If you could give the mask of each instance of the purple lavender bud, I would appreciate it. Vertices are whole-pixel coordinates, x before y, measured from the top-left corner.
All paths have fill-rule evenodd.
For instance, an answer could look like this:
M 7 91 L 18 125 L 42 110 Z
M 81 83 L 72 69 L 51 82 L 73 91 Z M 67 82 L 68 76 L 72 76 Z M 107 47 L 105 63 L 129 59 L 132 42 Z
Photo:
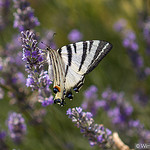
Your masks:
M 104 142 L 103 141 L 103 135 L 99 135 L 97 138 L 97 141 L 100 143 Z
M 31 75 L 28 75 L 28 78 L 26 80 L 26 86 L 29 87 L 33 87 L 35 82 L 34 81 L 34 77 L 33 79 Z
M 76 107 L 77 112 L 80 114 L 82 112 L 82 108 L 80 107 Z
M 135 40 L 136 40 L 136 37 L 134 32 L 132 31 L 126 31 L 124 35 L 123 44 L 124 47 L 128 48 L 133 51 L 137 51 L 138 49 L 138 45 Z
M 130 120 L 129 124 L 131 127 L 135 127 L 136 128 L 140 126 L 141 126 L 140 121 L 138 120 Z
M 93 115 L 96 115 L 97 111 L 100 106 L 98 105 L 97 105 L 99 101 L 97 97 L 98 97 L 97 93 L 97 89 L 98 90 L 96 86 L 91 86 L 90 88 L 85 91 L 84 96 L 85 97 L 83 103 L 81 104 L 82 108 L 86 110 L 86 109 L 90 110 Z
M 0 140 L 3 140 L 6 136 L 6 132 L 3 130 L 1 130 L 0 133 Z
M 35 58 L 39 55 L 38 54 L 37 51 L 33 51 L 35 52 L 32 52 L 32 57 Z
M 25 121 L 21 114 L 13 112 L 14 113 L 9 114 L 8 123 L 8 127 L 10 136 L 14 142 L 18 144 L 21 143 L 26 133 L 26 126 Z
M 128 116 L 130 116 L 131 115 L 133 111 L 133 107 L 131 106 L 126 106 L 124 112 L 125 110 L 125 114 Z
M 86 115 L 87 118 L 89 119 L 93 117 L 92 113 L 91 112 L 87 112 Z
M 95 97 L 95 95 L 97 91 L 97 87 L 96 86 L 92 86 L 87 90 L 86 90 L 84 95 L 85 95 L 86 98 L 91 98 Z
M 72 115 L 72 113 L 71 108 L 69 108 L 66 113 L 66 115 Z
M 110 130 L 106 128 L 106 131 L 108 136 L 112 134 L 111 130 Z
M 28 29 L 33 29 L 35 27 L 40 25 L 40 24 L 37 18 L 35 17 L 34 16 L 33 9 L 31 8 L 29 3 L 25 0 L 13 0 L 14 2 L 14 8 L 16 8 L 16 13 L 14 13 L 15 20 L 14 21 L 14 28 L 18 28 L 20 31 L 24 31 Z
M 41 56 L 39 56 L 38 59 L 39 62 L 43 62 L 44 60 L 45 59 Z
M 126 26 L 127 23 L 125 19 L 121 19 L 115 23 L 114 26 L 114 30 L 118 32 L 122 31 Z
M 49 98 L 42 101 L 42 106 L 45 107 L 49 105 L 52 105 L 54 103 L 53 98 L 53 96 L 50 96 Z
M 68 34 L 68 38 L 70 42 L 76 42 L 81 40 L 83 36 L 79 31 L 80 30 L 74 29 Z

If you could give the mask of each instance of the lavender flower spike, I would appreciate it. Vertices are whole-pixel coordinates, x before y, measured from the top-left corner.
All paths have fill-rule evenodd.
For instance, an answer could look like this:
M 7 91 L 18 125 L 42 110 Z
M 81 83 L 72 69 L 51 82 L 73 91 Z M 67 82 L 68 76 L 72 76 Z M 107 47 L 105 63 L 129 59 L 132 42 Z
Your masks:
M 45 106 L 53 104 L 53 98 L 52 93 L 49 87 L 52 83 L 52 81 L 51 81 L 47 71 L 44 70 L 44 63 L 46 60 L 45 54 L 37 45 L 38 43 L 35 37 L 34 33 L 27 30 L 26 32 L 23 31 L 21 32 L 22 36 L 22 40 L 23 46 L 22 44 L 23 50 L 23 58 L 22 58 L 26 63 L 25 68 L 26 66 L 26 70 L 28 73 L 28 77 L 26 81 L 26 86 L 32 88 L 32 90 L 38 90 L 39 95 L 38 97 L 39 99 L 37 100 L 43 104 L 41 105 L 45 107 Z
M 72 119 L 73 122 L 75 122 L 77 127 L 80 128 L 81 133 L 86 137 L 88 137 L 90 145 L 92 146 L 97 145 L 102 148 L 111 148 L 113 145 L 112 135 L 110 130 L 104 127 L 103 125 L 95 124 L 93 118 L 92 119 L 93 115 L 89 112 L 83 112 L 81 107 L 77 107 L 75 108 L 69 108 L 67 112 L 68 117 Z
M 28 78 L 26 84 L 28 87 L 37 88 L 38 78 L 35 77 L 38 77 L 41 71 L 40 69 L 42 69 L 44 59 L 43 55 L 41 51 L 37 46 L 37 42 L 38 43 L 36 39 L 35 40 L 35 35 L 34 33 L 27 30 L 26 32 L 22 31 L 21 33 L 22 35 L 22 39 L 21 37 L 22 41 L 23 45 L 22 44 L 23 50 L 23 56 L 22 60 L 25 61 L 26 61 L 26 71 L 29 73 Z
M 8 120 L 8 127 L 10 136 L 13 140 L 14 142 L 18 144 L 22 142 L 23 138 L 26 133 L 26 126 L 25 121 L 21 114 L 13 112 L 13 113 L 10 114 Z
M 14 28 L 18 28 L 20 31 L 24 31 L 28 29 L 33 29 L 35 27 L 40 25 L 40 24 L 37 18 L 35 17 L 34 16 L 34 12 L 32 8 L 31 8 L 29 3 L 25 0 L 13 0 L 14 2 L 14 8 L 18 9 L 17 10 L 16 14 L 15 12 L 14 15 L 15 18 L 14 23 Z

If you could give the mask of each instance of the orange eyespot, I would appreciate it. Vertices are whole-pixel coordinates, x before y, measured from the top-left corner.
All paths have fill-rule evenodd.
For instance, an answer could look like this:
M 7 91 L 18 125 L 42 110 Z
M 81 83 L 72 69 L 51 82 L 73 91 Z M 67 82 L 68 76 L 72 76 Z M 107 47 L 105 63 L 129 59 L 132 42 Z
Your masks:
M 54 88 L 58 89 L 59 93 L 61 91 L 59 86 L 55 86 Z

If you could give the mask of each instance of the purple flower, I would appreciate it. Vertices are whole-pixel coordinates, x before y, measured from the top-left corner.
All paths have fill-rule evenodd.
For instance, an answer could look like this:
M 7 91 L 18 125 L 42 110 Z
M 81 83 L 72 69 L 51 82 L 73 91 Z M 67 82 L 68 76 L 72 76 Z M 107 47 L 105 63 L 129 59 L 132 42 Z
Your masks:
M 30 75 L 28 75 L 28 78 L 26 80 L 26 86 L 29 87 L 33 87 L 35 82 L 34 83 L 34 78 Z
M 38 59 L 39 62 L 43 62 L 44 60 L 45 59 L 41 56 L 39 56 Z
M 114 25 L 114 27 L 115 31 L 119 32 L 123 30 L 126 26 L 127 23 L 125 19 L 121 19 L 117 21 Z
M 42 101 L 42 106 L 45 107 L 54 103 L 52 94 L 49 98 Z
M 86 115 L 87 118 L 89 119 L 93 117 L 92 113 L 91 112 L 87 112 Z
M 98 136 L 97 139 L 98 142 L 101 143 L 103 142 L 103 135 L 102 134 Z
M 40 55 L 42 55 L 42 53 L 38 47 L 37 48 L 37 43 L 38 43 L 36 39 L 35 38 L 35 34 L 33 32 L 27 31 L 25 32 L 21 32 L 22 36 L 21 40 L 22 39 L 23 46 L 22 44 L 23 50 L 23 60 L 27 62 L 28 66 L 28 68 L 33 68 L 36 64 L 38 68 L 39 67 L 42 65 L 42 61 L 44 61 L 44 58 Z
M 70 42 L 76 42 L 81 40 L 83 36 L 79 31 L 80 30 L 74 29 L 68 34 L 68 38 Z
M 0 140 L 3 140 L 6 136 L 6 132 L 3 130 L 1 130 L 0 133 Z
M 108 136 L 112 134 L 111 130 L 110 130 L 106 128 L 106 131 Z
M 118 30 L 121 35 L 123 40 L 122 43 L 123 45 L 126 49 L 130 59 L 133 65 L 135 72 L 136 70 L 137 75 L 140 79 L 144 79 L 147 76 L 143 68 L 144 68 L 144 64 L 142 56 L 138 53 L 138 51 L 139 47 L 137 42 L 136 40 L 136 36 L 134 32 L 134 31 L 128 29 L 124 27 L 122 28 L 121 26 L 121 30 Z M 150 47 L 150 41 L 149 43 L 148 41 L 149 45 L 148 47 Z
M 71 108 L 69 108 L 66 113 L 66 115 L 71 115 L 72 113 Z
M 123 46 L 130 49 L 130 50 L 137 51 L 138 49 L 138 44 L 135 42 L 136 38 L 135 33 L 132 31 L 126 31 L 125 36 L 124 34 L 125 37 L 123 41 Z
M 80 115 L 81 111 L 82 113 L 82 108 L 80 107 L 76 107 L 76 109 Z
M 93 115 L 96 115 L 97 111 L 100 106 L 98 105 L 99 103 L 99 101 L 97 97 L 98 97 L 97 94 L 97 90 L 98 90 L 96 86 L 90 86 L 89 89 L 86 90 L 84 94 L 84 100 L 82 104 L 81 103 L 82 108 L 86 110 L 86 109 L 90 110 Z
M 14 28 L 18 28 L 20 31 L 24 31 L 28 29 L 33 29 L 35 27 L 40 25 L 40 24 L 37 18 L 35 17 L 34 16 L 33 9 L 31 8 L 29 3 L 25 0 L 13 0 L 14 2 L 14 8 L 16 8 L 16 13 L 14 13 L 15 20 L 14 21 Z
M 38 56 L 38 52 L 37 51 L 33 51 L 32 53 L 32 57 L 35 58 Z M 30 56 L 29 54 L 28 56 Z
M 83 112 L 83 110 L 81 114 L 81 108 L 75 107 L 77 108 L 69 108 L 66 113 L 71 120 L 72 118 L 72 122 L 75 122 L 77 127 L 80 128 L 81 133 L 90 140 L 89 141 L 89 142 L 91 146 L 97 145 L 102 148 L 111 148 L 113 146 L 113 142 L 111 134 L 111 131 L 108 129 L 107 128 L 105 129 L 103 125 L 95 124 L 93 118 L 92 119 L 92 114 L 89 112 Z M 79 110 L 80 108 L 80 112 Z
M 21 114 L 13 112 L 14 113 L 9 114 L 8 123 L 8 127 L 10 136 L 14 142 L 19 144 L 20 143 L 22 142 L 24 135 L 25 137 L 26 131 L 26 126 L 25 121 Z

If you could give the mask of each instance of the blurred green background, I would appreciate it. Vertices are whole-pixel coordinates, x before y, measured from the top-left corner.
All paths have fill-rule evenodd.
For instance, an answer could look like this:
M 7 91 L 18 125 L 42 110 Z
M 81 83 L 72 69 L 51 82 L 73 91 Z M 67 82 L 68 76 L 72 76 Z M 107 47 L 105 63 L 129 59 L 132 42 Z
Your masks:
M 96 85 L 98 88 L 99 99 L 101 94 L 107 87 L 111 87 L 115 91 L 119 92 L 121 91 L 125 92 L 126 99 L 134 108 L 135 118 L 140 120 L 144 124 L 146 128 L 150 130 L 150 123 L 149 125 L 150 117 L 150 102 L 143 108 L 133 102 L 133 93 L 140 87 L 144 89 L 149 96 L 150 94 L 150 80 L 149 76 L 146 80 L 139 80 L 135 73 L 134 69 L 125 49 L 122 45 L 122 41 L 120 35 L 114 31 L 113 26 L 116 21 L 121 18 L 125 18 L 128 22 L 129 28 L 135 31 L 139 45 L 139 53 L 143 56 L 145 65 L 149 67 L 149 57 L 145 53 L 145 45 L 143 41 L 143 37 L 142 32 L 139 28 L 137 23 L 139 18 L 138 14 L 146 9 L 149 11 L 149 0 L 91 0 L 43 0 L 28 0 L 35 12 L 35 16 L 39 19 L 41 25 L 35 29 L 40 32 L 44 29 L 52 30 L 57 33 L 54 39 L 58 48 L 70 43 L 67 37 L 69 33 L 72 29 L 78 29 L 83 35 L 83 40 L 91 40 L 96 39 L 109 41 L 113 46 L 112 50 L 97 67 L 90 74 L 86 76 L 85 83 L 79 94 L 74 94 L 74 98 L 73 101 L 66 100 L 67 104 L 64 108 L 56 105 L 48 106 L 46 107 L 47 113 L 44 119 L 45 124 L 41 125 L 33 126 L 28 123 L 26 116 L 24 116 L 27 124 L 27 134 L 22 145 L 14 145 L 12 141 L 8 138 L 7 139 L 10 149 L 31 150 L 39 149 L 40 150 L 46 150 L 50 149 L 57 150 L 81 150 L 100 149 L 97 147 L 90 147 L 87 139 L 82 136 L 79 129 L 75 127 L 71 120 L 66 117 L 66 110 L 73 107 L 80 106 L 83 100 L 83 92 L 91 85 Z M 19 112 L 17 105 L 9 105 L 9 101 L 5 100 L 2 100 L 0 106 L 0 123 L 3 129 L 7 130 L 5 123 L 9 110 Z M 95 119 L 96 123 L 102 124 L 106 127 L 114 131 L 112 127 L 109 119 L 104 111 L 100 110 Z M 2 35 L 5 41 L 9 41 L 14 33 L 18 32 L 17 30 L 12 28 L 13 22 L 13 15 L 12 18 L 12 24 L 8 25 L 11 26 L 5 30 L 5 34 Z M 125 135 L 121 134 L 120 136 L 123 141 L 130 141 L 128 146 L 134 147 L 133 138 L 127 140 Z M 38 104 L 39 109 L 42 105 Z

